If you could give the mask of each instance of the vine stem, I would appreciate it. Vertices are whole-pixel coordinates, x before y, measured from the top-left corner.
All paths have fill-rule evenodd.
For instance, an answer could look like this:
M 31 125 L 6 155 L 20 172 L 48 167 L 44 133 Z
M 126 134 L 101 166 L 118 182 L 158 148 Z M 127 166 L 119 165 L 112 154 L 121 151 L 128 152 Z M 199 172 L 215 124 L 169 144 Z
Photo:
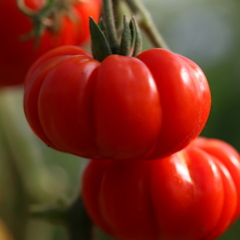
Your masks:
M 81 197 L 79 197 L 73 202 L 68 210 L 66 218 L 67 226 L 69 234 L 69 240 L 75 240 L 79 239 L 90 240 L 94 240 L 93 228 L 93 224 L 90 218 L 87 213 L 85 208 Z
M 70 202 L 57 202 L 52 204 L 42 205 L 36 205 L 31 207 L 30 212 L 32 218 L 40 219 L 48 222 L 66 227 L 68 234 L 68 240 L 76 240 L 80 239 L 87 240 L 94 240 L 93 228 L 93 224 L 90 218 L 87 213 L 81 197 L 82 196 L 77 196 L 77 198 Z
M 169 49 L 163 38 L 159 32 L 153 21 L 151 16 L 148 11 L 145 7 L 140 0 L 125 0 L 125 1 L 133 13 L 134 13 L 137 20 L 141 28 L 146 34 L 149 40 L 153 45 L 155 47 L 167 49 Z

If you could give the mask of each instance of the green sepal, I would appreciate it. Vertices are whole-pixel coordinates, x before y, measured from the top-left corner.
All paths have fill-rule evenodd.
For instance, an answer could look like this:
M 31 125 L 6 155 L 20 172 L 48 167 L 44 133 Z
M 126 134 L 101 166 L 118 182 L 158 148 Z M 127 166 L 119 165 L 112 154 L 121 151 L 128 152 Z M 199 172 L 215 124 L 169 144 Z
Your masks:
M 135 37 L 136 34 L 135 33 L 135 29 L 133 21 L 133 20 L 132 18 L 129 24 L 131 35 L 131 48 L 134 48 L 135 40 L 136 35 Z
M 135 57 L 139 54 L 141 53 L 142 49 L 142 39 L 141 32 L 137 23 L 136 19 L 133 16 L 132 21 L 132 22 L 134 29 L 135 37 L 134 46 L 134 50 L 132 56 Z
M 123 20 L 124 26 L 122 34 L 122 37 L 119 51 L 119 55 L 128 56 L 130 56 L 131 52 L 132 44 L 132 35 L 130 27 L 128 22 L 127 21 L 126 16 L 124 16 L 124 22 Z
M 90 17 L 90 29 L 92 44 L 92 52 L 95 59 L 101 62 L 108 56 L 112 54 L 112 52 L 107 40 L 103 32 L 99 26 L 94 20 L 94 19 Z
M 106 36 L 106 32 L 105 34 L 106 30 L 102 17 L 101 19 L 100 17 L 98 24 L 104 35 Z

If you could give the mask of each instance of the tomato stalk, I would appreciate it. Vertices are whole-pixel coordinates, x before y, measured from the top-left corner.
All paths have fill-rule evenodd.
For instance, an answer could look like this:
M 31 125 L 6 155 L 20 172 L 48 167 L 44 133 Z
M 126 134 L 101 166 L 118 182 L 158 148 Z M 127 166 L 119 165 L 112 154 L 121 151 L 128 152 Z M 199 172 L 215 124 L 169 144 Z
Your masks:
M 42 33 L 47 29 L 52 32 L 57 32 L 60 27 L 60 17 L 62 13 L 66 14 L 71 18 L 73 18 L 69 10 L 71 5 L 74 4 L 74 1 L 64 0 L 48 0 L 44 6 L 40 9 L 31 9 L 26 6 L 24 2 L 24 0 L 17 0 L 17 5 L 20 11 L 26 15 L 32 20 L 33 24 L 33 30 L 29 33 L 28 33 L 23 36 L 22 35 L 22 40 L 27 40 L 30 38 L 35 38 L 35 47 L 37 47 L 39 43 Z
M 148 11 L 141 2 L 140 0 L 125 0 L 125 1 L 131 10 L 135 15 L 140 27 L 141 27 L 146 34 L 148 38 L 153 45 L 155 47 L 167 49 L 169 49 L 163 38 L 159 32 L 153 21 L 149 12 Z
M 45 29 L 51 27 L 52 27 L 53 23 L 49 18 L 50 14 L 51 16 L 52 10 L 54 5 L 57 0 L 51 0 L 47 1 L 46 5 L 41 9 L 37 11 L 29 8 L 25 5 L 24 0 L 17 0 L 17 5 L 20 11 L 29 17 L 32 21 L 34 26 L 33 30 L 29 33 L 23 36 L 22 35 L 22 40 L 26 40 L 30 38 L 35 37 L 35 46 L 38 46 L 40 39 L 40 37 Z
M 118 42 L 116 29 L 114 17 L 113 7 L 112 0 L 103 0 L 103 17 L 103 22 L 105 26 L 106 30 L 106 36 L 108 40 L 109 44 L 113 54 L 117 54 L 119 50 L 119 44 Z

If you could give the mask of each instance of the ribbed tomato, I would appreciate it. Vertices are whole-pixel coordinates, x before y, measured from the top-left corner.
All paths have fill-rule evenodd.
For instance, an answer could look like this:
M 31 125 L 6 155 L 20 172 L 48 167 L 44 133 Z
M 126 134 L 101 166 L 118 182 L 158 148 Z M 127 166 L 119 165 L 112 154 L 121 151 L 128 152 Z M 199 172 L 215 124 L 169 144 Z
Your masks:
M 88 158 L 134 159 L 138 158 L 153 159 L 164 157 L 180 150 L 199 135 L 205 125 L 209 115 L 211 102 L 211 96 L 207 80 L 200 68 L 190 60 L 164 49 L 153 49 L 145 51 L 135 58 L 117 55 L 110 55 L 101 62 L 94 59 L 82 49 L 66 46 L 52 51 L 43 56 L 30 68 L 25 81 L 24 106 L 27 119 L 34 132 L 48 145 L 59 150 Z
M 214 139 L 197 138 L 189 146 L 167 158 L 149 161 L 143 160 L 125 161 L 103 160 L 91 160 L 83 175 L 82 188 L 82 195 L 87 211 L 94 222 L 107 233 L 117 239 L 128 240 L 213 240 L 222 234 L 238 217 L 240 212 L 240 160 L 238 152 L 232 147 L 223 141 Z

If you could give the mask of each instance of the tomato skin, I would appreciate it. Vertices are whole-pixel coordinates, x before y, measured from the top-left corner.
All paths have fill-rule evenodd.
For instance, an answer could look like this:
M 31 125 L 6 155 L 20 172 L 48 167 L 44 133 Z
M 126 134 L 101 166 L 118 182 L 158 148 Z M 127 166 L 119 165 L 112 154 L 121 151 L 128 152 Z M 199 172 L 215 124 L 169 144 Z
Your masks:
M 66 152 L 88 158 L 135 159 L 141 158 L 148 159 L 154 159 L 167 156 L 183 148 L 200 133 L 207 120 L 210 109 L 211 99 L 209 87 L 206 78 L 195 63 L 194 67 L 201 73 L 196 77 L 190 68 L 187 59 L 185 62 L 177 55 L 167 50 L 152 49 L 141 54 L 136 58 L 117 55 L 110 55 L 101 63 L 91 58 L 90 54 L 69 46 L 65 46 L 51 51 L 39 59 L 29 70 L 25 80 L 24 107 L 27 119 L 34 132 L 48 145 Z M 144 54 L 151 55 L 156 53 L 165 65 L 164 60 L 169 61 L 169 57 L 177 67 L 172 67 L 176 71 L 188 71 L 189 81 L 184 81 L 177 73 L 174 79 L 165 74 L 157 74 L 154 68 L 152 68 Z M 160 63 L 159 68 L 163 68 Z M 167 71 L 171 71 L 171 66 Z
M 96 142 L 101 150 L 100 153 L 103 156 L 108 156 L 111 158 L 117 158 L 122 159 L 129 158 L 133 158 L 144 155 L 151 148 L 161 129 L 162 113 L 160 106 L 160 101 L 156 85 L 148 69 L 142 62 L 135 58 L 112 55 L 105 59 L 101 65 L 98 75 L 98 80 L 95 86 L 94 99 L 97 104 L 94 109 L 96 136 Z
M 159 153 L 165 148 L 166 156 L 180 150 L 185 146 L 196 136 L 200 133 L 208 118 L 211 105 L 211 97 L 208 83 L 204 74 L 200 68 L 194 62 L 184 57 L 162 49 L 151 49 L 140 54 L 137 58 L 143 61 L 149 68 L 156 82 L 161 100 L 161 107 L 163 112 L 162 129 L 153 152 L 149 157 L 152 158 L 158 158 Z M 173 150 L 173 145 L 176 148 Z M 178 141 L 180 137 L 181 141 Z
M 50 70 L 61 61 L 71 57 L 77 54 L 82 57 L 83 55 L 89 58 L 91 56 L 88 52 L 81 48 L 74 46 L 65 46 L 59 48 L 56 50 L 54 49 L 45 54 L 39 59 L 35 63 L 28 72 L 26 77 L 27 81 L 25 81 L 24 86 L 24 105 L 25 115 L 29 123 L 33 130 L 38 136 L 42 141 L 53 148 L 60 150 L 46 135 L 41 125 L 39 117 L 38 106 L 37 108 L 39 95 L 44 79 Z M 48 59 L 51 58 L 51 61 Z
M 177 240 L 210 240 L 215 239 L 223 233 L 236 219 L 239 214 L 240 196 L 240 161 L 239 154 L 228 144 L 218 140 L 201 138 L 199 137 L 183 150 L 163 159 L 150 161 L 140 160 L 131 161 L 97 160 L 91 160 L 84 171 L 82 182 L 82 196 L 87 210 L 93 221 L 107 233 L 117 239 L 132 240 Z
M 52 33 L 48 31 L 44 31 L 41 37 L 39 46 L 35 49 L 34 44 L 35 39 L 31 39 L 24 41 L 19 39 L 31 31 L 33 26 L 29 18 L 18 10 L 16 3 L 16 0 L 2 0 L 0 3 L 0 29 L 2 36 L 0 39 L 0 87 L 22 84 L 28 69 L 34 61 L 44 53 L 50 50 L 50 49 L 64 45 L 80 45 L 84 44 L 88 41 L 90 36 L 89 31 L 89 16 L 92 16 L 97 22 L 100 11 L 101 1 L 97 0 L 79 1 L 79 3 L 72 6 L 71 9 L 73 16 L 75 16 L 74 21 L 70 20 L 67 16 L 63 16 L 61 20 L 61 26 L 58 32 Z M 46 1 L 44 0 L 25 0 L 25 4 L 30 8 L 34 10 L 38 10 L 43 6 Z M 9 21 L 9 16 L 11 16 L 11 21 Z

